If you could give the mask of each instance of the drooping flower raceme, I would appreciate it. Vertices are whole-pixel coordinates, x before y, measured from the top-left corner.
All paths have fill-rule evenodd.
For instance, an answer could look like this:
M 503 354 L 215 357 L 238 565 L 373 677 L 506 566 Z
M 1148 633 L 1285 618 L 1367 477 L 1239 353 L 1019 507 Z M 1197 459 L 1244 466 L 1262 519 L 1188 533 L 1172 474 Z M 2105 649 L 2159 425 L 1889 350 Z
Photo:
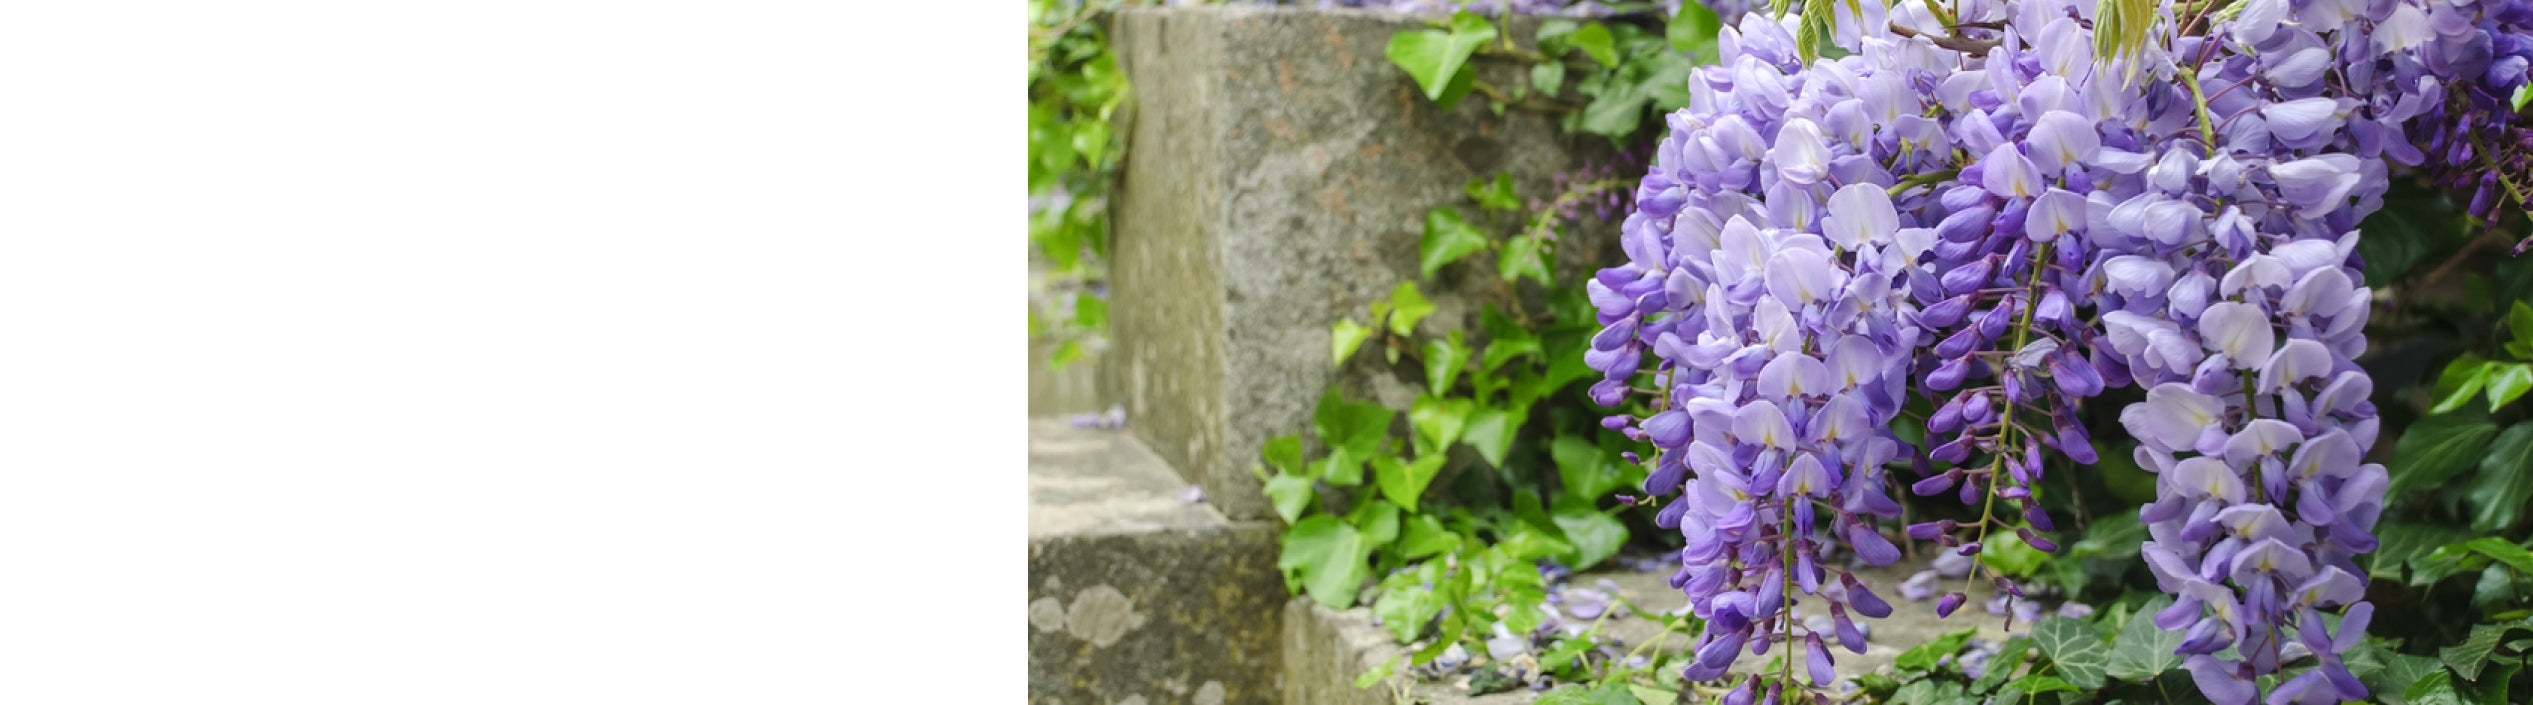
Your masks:
M 1676 494 L 1656 519 L 1689 539 L 1674 580 L 1707 624 L 1686 677 L 1718 679 L 1741 652 L 1764 653 L 1777 643 L 1806 642 L 1806 671 L 1816 684 L 1835 679 L 1824 637 L 1862 654 L 1864 637 L 1848 613 L 1885 617 L 1890 606 L 1852 575 L 1821 561 L 1832 544 L 1850 549 L 1867 564 L 1887 565 L 1900 554 L 1874 523 L 1900 511 L 1887 494 L 1883 467 L 1908 451 L 1887 429 L 1904 396 L 1909 357 L 1919 337 L 1904 277 L 1927 245 L 1922 228 L 1911 234 L 1888 193 L 1894 180 L 1873 143 L 1850 140 L 1863 126 L 1861 88 L 1798 69 L 1786 26 L 1754 15 L 1726 35 L 1727 66 L 1703 69 L 1691 85 L 1695 109 L 1670 116 L 1670 130 L 1637 194 L 1638 210 L 1621 226 L 1628 263 L 1602 271 L 1587 285 L 1605 327 L 1585 359 L 1607 375 L 1592 394 L 1612 405 L 1631 392 L 1646 352 L 1653 352 L 1652 386 L 1663 408 L 1646 419 L 1621 418 L 1660 450 L 1644 489 L 1654 495 Z M 1790 610 L 1801 596 L 1817 596 L 1827 605 L 1831 635 L 1798 628 Z M 1873 75 L 1874 48 L 1843 61 L 1844 78 Z M 1759 684 L 1744 682 L 1736 697 L 1750 698 Z
M 1686 677 L 1719 678 L 1740 651 L 1805 638 L 1784 615 L 1798 592 L 1828 600 L 1833 631 L 1852 648 L 1846 606 L 1872 617 L 1888 607 L 1847 574 L 1832 582 L 1818 557 L 1832 543 L 1885 563 L 1893 550 L 1871 519 L 1893 515 L 1881 466 L 1901 459 L 1921 468 L 1917 494 L 1953 493 L 1988 508 L 1974 526 L 1934 521 L 1908 530 L 1975 556 L 1987 530 L 2009 528 L 2045 551 L 2052 522 L 2031 495 L 2051 452 L 2083 466 L 2095 455 L 2078 411 L 2105 388 L 2137 387 L 2145 399 L 2118 411 L 2141 466 L 2158 474 L 2158 499 L 2140 510 L 2152 536 L 2144 552 L 2159 584 L 2179 599 L 2152 619 L 2184 634 L 2185 666 L 2213 701 L 2235 705 L 2261 698 L 2255 679 L 2308 656 L 2318 664 L 2265 693 L 2269 705 L 2362 699 L 2367 693 L 2340 661 L 2372 616 L 2355 556 L 2373 549 L 2386 476 L 2360 459 L 2377 438 L 2371 379 L 2356 365 L 2371 300 L 2354 253 L 2357 223 L 2379 206 L 2392 167 L 2503 180 L 2522 168 L 2472 129 L 2509 124 L 2503 97 L 2524 85 L 2533 47 L 2528 0 L 2249 0 L 2214 19 L 2163 15 L 2143 48 L 2104 63 L 2090 56 L 2092 4 L 2045 0 L 1951 2 L 1949 27 L 1923 0 L 1907 0 L 1842 18 L 1835 40 L 1852 54 L 1801 65 L 1790 48 L 1795 18 L 1747 17 L 1722 35 L 1723 61 L 1692 78 L 1692 107 L 1675 115 L 1621 237 L 1628 260 L 1588 284 L 1605 326 L 1586 359 L 1606 376 L 1591 392 L 1604 405 L 1643 391 L 1659 399 L 1657 414 L 1611 421 L 1659 448 L 1646 492 L 1677 495 L 1657 518 L 1689 539 L 1676 580 L 1709 625 Z M 1935 404 L 1922 449 L 1881 430 L 1912 391 Z M 1748 702 L 1758 690 L 1755 677 L 1726 700 Z M 1938 605 L 1947 614 L 1966 600 L 1956 591 Z M 2344 608 L 2336 634 L 2320 615 Z M 1807 659 L 1820 683 L 1829 660 Z

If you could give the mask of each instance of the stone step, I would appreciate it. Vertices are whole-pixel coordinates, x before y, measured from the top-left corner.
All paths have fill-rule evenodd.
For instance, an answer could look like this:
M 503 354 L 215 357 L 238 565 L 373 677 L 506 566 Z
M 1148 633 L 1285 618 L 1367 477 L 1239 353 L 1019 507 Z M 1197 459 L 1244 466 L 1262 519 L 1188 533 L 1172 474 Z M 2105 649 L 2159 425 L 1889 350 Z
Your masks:
M 1553 173 L 1611 153 L 1607 139 L 1563 133 L 1551 116 L 1512 110 L 1499 117 L 1474 95 L 1448 111 L 1439 110 L 1384 53 L 1393 34 L 1425 27 L 1415 15 L 1290 7 L 1130 7 L 1115 14 L 1110 39 L 1134 90 L 1124 160 L 1112 199 L 1110 349 L 1101 366 L 1105 401 L 1125 404 L 1135 432 L 1234 520 L 1274 516 L 1260 484 L 1248 471 L 1266 439 L 1308 430 L 1315 403 L 1334 381 L 1353 395 L 1404 409 L 1422 392 L 1421 374 L 1393 374 L 1365 353 L 1344 371 L 1331 365 L 1330 326 L 1349 315 L 1362 322 L 1368 302 L 1386 299 L 1396 284 L 1420 278 L 1418 248 L 1428 209 L 1451 204 L 1474 219 L 1463 185 L 1508 170 L 1523 198 L 1547 197 Z M 1419 328 L 1431 336 L 1477 327 L 1480 294 L 1504 287 L 1483 257 L 1448 266 L 1420 287 L 1438 309 Z M 1616 227 L 1606 226 L 1559 240 L 1557 276 L 1567 282 L 1616 257 Z M 1483 57 L 1472 65 L 1492 85 L 1521 85 L 1527 65 Z M 1515 18 L 1515 36 L 1530 37 L 1538 17 Z
M 1231 521 L 1211 507 L 1184 494 L 1189 486 L 1152 452 L 1123 431 L 1076 428 L 1066 420 L 1041 418 L 1029 421 L 1029 701 L 1035 705 L 1267 704 L 1281 701 L 1278 685 L 1282 672 L 1278 640 L 1281 609 L 1288 594 L 1276 565 L 1276 526 L 1270 522 Z
M 1408 654 L 1389 632 L 1375 624 L 1368 606 L 1336 611 L 1303 597 L 1288 600 L 1283 609 L 1284 700 L 1285 705 L 1393 705 L 1392 682 L 1360 690 L 1353 686 L 1358 676 Z M 1905 563 L 1887 568 L 1857 570 L 1856 576 L 1894 605 L 1891 617 L 1861 622 L 1870 630 L 1866 653 L 1859 655 L 1833 645 L 1836 670 L 1843 679 L 1870 673 L 1887 673 L 1899 653 L 1949 633 L 1976 626 L 1980 637 L 1993 641 L 2028 633 L 2029 624 L 2017 622 L 2010 633 L 2003 630 L 2003 618 L 1988 615 L 1978 606 L 1994 591 L 1982 581 L 1969 593 L 1973 601 L 1948 619 L 1935 615 L 1935 600 L 1913 602 L 1901 599 L 1895 585 L 1925 566 Z M 1647 611 L 1662 612 L 1684 608 L 1687 597 L 1667 584 L 1668 573 L 1620 571 L 1578 575 L 1572 584 L 1589 586 L 1605 578 L 1617 584 L 1621 596 Z M 1463 682 L 1417 682 L 1410 689 L 1419 702 L 1434 705 L 1503 705 L 1532 702 L 1538 695 L 1525 689 L 1470 697 Z M 1633 647 L 1661 634 L 1658 623 L 1615 613 L 1603 625 L 1603 631 Z M 1693 648 L 1696 634 L 1672 634 L 1658 648 L 1670 654 Z M 1763 666 L 1769 658 L 1745 656 L 1734 668 L 1738 674 Z M 1945 581 L 1946 588 L 1957 586 L 1959 581 Z

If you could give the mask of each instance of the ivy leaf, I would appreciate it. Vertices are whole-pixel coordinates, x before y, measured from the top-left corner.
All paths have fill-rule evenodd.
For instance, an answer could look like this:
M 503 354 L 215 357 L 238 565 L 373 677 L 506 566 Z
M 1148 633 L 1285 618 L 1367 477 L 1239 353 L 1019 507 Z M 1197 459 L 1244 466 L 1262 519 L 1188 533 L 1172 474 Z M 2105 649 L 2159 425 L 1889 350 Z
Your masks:
M 1641 84 L 1626 83 L 1605 88 L 1582 108 L 1580 130 L 1615 138 L 1622 138 L 1633 133 L 1641 121 L 1645 106 L 1650 99 L 1650 95 Z
M 1347 521 L 1356 527 L 1368 552 L 1396 541 L 1400 532 L 1400 508 L 1391 502 L 1376 499 L 1360 503 Z
M 1470 56 L 1483 44 L 1496 38 L 1496 30 L 1482 17 L 1464 10 L 1454 15 L 1447 30 L 1429 30 L 1399 33 L 1392 36 L 1385 53 L 1392 62 L 1404 69 L 1423 90 L 1429 99 L 1447 108 L 1455 100 L 1445 100 L 1454 82 L 1463 71 Z
M 1358 676 L 1354 682 L 1354 687 L 1359 690 L 1366 689 L 1391 675 L 1398 660 L 1392 659 L 1375 668 L 1369 670 Z M 1412 640 L 1412 635 L 1399 637 L 1402 642 Z
M 1522 205 L 1517 197 L 1509 172 L 1499 172 L 1492 181 L 1483 178 L 1472 180 L 1464 188 L 1470 198 L 1478 202 L 1480 208 L 1485 210 L 1500 211 L 1518 210 Z
M 1910 648 L 1896 657 L 1894 664 L 1898 669 L 1921 672 L 1932 671 L 1941 657 L 1957 653 L 1976 633 L 1976 628 L 1946 634 L 1918 646 Z
M 2035 626 L 2031 637 L 2043 654 L 2047 656 L 2065 681 L 2088 690 L 2103 687 L 2111 649 L 2096 627 L 2083 621 L 2052 615 Z
M 1591 502 L 1570 494 L 1561 497 L 1551 518 L 1557 527 L 1563 531 L 1573 550 L 1567 553 L 1568 563 L 1579 571 L 1594 566 L 1615 553 L 1627 541 L 1628 533 L 1624 524 L 1596 509 Z
M 1999 686 L 2012 678 L 2013 674 L 2027 659 L 2027 652 L 2034 646 L 2026 637 L 2013 637 L 2001 643 L 1984 666 L 1985 672 L 1970 684 L 1969 691 L 1976 693 L 1994 693 Z
M 1543 286 L 1551 285 L 1552 281 L 1547 260 L 1549 250 L 1547 245 L 1541 238 L 1530 235 L 1517 235 L 1506 240 L 1499 254 L 1499 274 L 1504 281 L 1511 282 L 1526 276 Z
M 2363 683 L 2385 701 L 2394 705 L 2406 705 L 2405 693 L 2412 686 L 2419 683 L 2432 674 L 2442 674 L 2447 673 L 2437 659 L 2429 657 L 2395 653 L 2388 656 L 2384 669 L 2371 678 L 2364 679 Z
M 1432 394 L 1440 395 L 1449 393 L 1470 358 L 1471 352 L 1462 341 L 1458 330 L 1447 339 L 1428 340 L 1424 350 L 1424 360 L 1428 389 Z
M 1718 64 L 1718 42 L 1721 25 L 1720 16 L 1701 2 L 1681 2 L 1679 11 L 1666 26 L 1666 38 L 1671 47 L 1690 56 L 1697 66 Z
M 2410 705 L 2471 705 L 2455 690 L 2450 671 L 2438 670 L 2427 675 L 2407 688 L 2402 695 Z
M 1269 466 L 1284 473 L 1298 473 L 1303 467 L 1303 451 L 1300 437 L 1296 435 L 1287 435 L 1271 439 L 1262 444 L 1261 455 Z
M 1412 560 L 1449 551 L 1460 545 L 1461 541 L 1459 534 L 1451 532 L 1435 517 L 1429 514 L 1417 514 L 1407 519 L 1399 547 L 1402 557 Z
M 1533 705 L 1644 705 L 1621 680 L 1606 681 L 1598 690 L 1592 690 L 1580 685 L 1565 686 L 1548 692 L 1535 701 Z
M 1505 456 L 1518 428 L 1525 419 L 1527 412 L 1518 412 L 1506 409 L 1490 408 L 1473 413 L 1462 435 L 1462 441 L 1473 448 L 1492 466 L 1503 467 Z
M 1378 454 L 1367 454 L 1359 455 L 1343 447 L 1333 447 L 1311 474 L 1336 486 L 1352 487 L 1362 484 L 1362 469 L 1366 457 L 1372 457 Z
M 2482 415 L 2472 414 L 2443 414 L 2427 417 L 2410 426 L 2396 443 L 2389 468 L 2392 478 L 2387 493 L 2387 498 L 2397 498 L 2414 489 L 2440 486 L 2482 456 L 2482 451 L 2497 432 L 2497 426 Z
M 2479 537 L 2463 543 L 2465 547 L 2502 563 L 2529 577 L 2533 577 L 2533 551 L 2498 537 Z
M 1411 462 L 1403 462 L 1394 456 L 1386 455 L 1376 457 L 1373 462 L 1375 477 L 1381 493 L 1391 501 L 1410 512 L 1417 511 L 1418 499 L 1442 468 L 1446 456 L 1438 453 L 1428 453 Z
M 1348 317 L 1334 324 L 1331 333 L 1333 362 L 1337 366 L 1342 366 L 1368 337 L 1371 330 Z
M 2511 335 L 2511 341 L 2519 346 L 2533 346 L 2533 306 L 2529 306 L 2524 302 L 2519 300 L 2512 303 L 2509 315 L 2509 323 Z M 2519 355 L 2519 360 L 2525 356 Z
M 1565 75 L 1565 66 L 1559 62 L 1547 62 L 1533 65 L 1530 71 L 1531 88 L 1540 94 L 1554 96 L 1562 86 Z
M 1359 461 L 1379 453 L 1395 413 L 1374 402 L 1347 402 L 1333 385 L 1323 396 L 1316 408 L 1313 419 L 1315 430 L 1322 442 L 1333 451 L 1342 449 Z
M 1354 604 L 1357 592 L 1367 572 L 1368 548 L 1355 528 L 1323 513 L 1292 525 L 1283 536 L 1278 566 L 1285 574 L 1288 586 L 1297 582 L 1312 599 L 1333 609 L 1346 609 Z
M 1551 454 L 1567 494 L 1595 500 L 1616 488 L 1623 480 L 1609 466 L 1609 457 L 1601 447 L 1581 437 L 1573 436 L 1559 436 L 1551 444 Z
M 2369 577 L 2396 580 L 2402 578 L 2402 566 L 2429 555 L 2439 547 L 2462 540 L 2470 534 L 2462 528 L 2434 524 L 2388 523 L 2380 528 L 2380 539 L 2378 549 L 2370 555 Z M 2420 585 L 2414 579 L 2411 584 Z
M 1983 547 L 1979 559 L 1990 568 L 2005 575 L 2032 576 L 2048 559 L 2048 555 L 2030 546 L 2017 535 L 2008 534 L 1999 536 L 1992 536 Z
M 1609 29 L 1599 22 L 1586 22 L 1568 38 L 1568 43 L 1605 67 L 1615 68 L 1618 63 L 1615 41 Z
M 2153 678 L 2180 665 L 2182 659 L 2176 650 L 2186 636 L 2181 632 L 2163 629 L 2155 625 L 2149 616 L 2169 606 L 2172 598 L 2160 595 L 2136 610 L 2123 627 L 2112 649 L 2105 671 L 2107 676 L 2124 681 L 2141 681 Z
M 2439 652 L 2439 660 L 2465 680 L 2478 680 L 2482 669 L 2488 664 L 2492 654 L 2508 632 L 2524 627 L 2514 624 L 2482 624 L 2473 626 L 2468 636 L 2462 643 L 2441 648 Z
M 1438 456 L 1459 440 L 1474 409 L 1474 403 L 1464 398 L 1445 399 L 1429 395 L 1418 398 L 1409 411 L 1409 422 L 1415 434 L 1420 453 Z
M 2528 501 L 2533 501 L 2533 423 L 2520 423 L 2507 429 L 2489 446 L 2489 454 L 2481 460 L 2479 472 L 2466 493 L 2466 500 L 2474 506 L 2471 525 L 2475 532 L 2494 533 L 2510 529 L 2524 518 Z
M 1487 239 L 1484 233 L 1464 220 L 1456 210 L 1448 207 L 1437 207 L 1427 212 L 1424 232 L 1419 245 L 1421 276 L 1429 279 L 1443 266 L 1485 248 Z
M 2466 353 L 2449 364 L 2441 373 L 2435 387 L 2436 403 L 2430 413 L 2443 414 L 2461 408 L 2486 384 L 2491 372 L 2489 361 L 2474 354 Z
M 1279 474 L 1266 482 L 1264 488 L 1278 514 L 1289 525 L 1295 522 L 1315 498 L 1315 490 L 1312 477 L 1292 474 Z
M 2028 675 L 2007 684 L 2000 690 L 2000 694 L 2008 692 L 2034 694 L 2057 691 L 2079 691 L 2077 687 L 2056 677 L 2045 675 Z M 2013 702 L 2021 699 L 2000 697 L 1999 700 Z
M 2486 364 L 2490 371 L 2486 376 L 2485 389 L 2490 411 L 2494 412 L 2533 389 L 2533 365 L 2522 363 L 2505 363 L 2491 362 Z
M 1410 335 L 1416 324 L 1436 310 L 1435 306 L 1422 294 L 1414 281 L 1403 281 L 1394 287 L 1388 300 L 1392 313 L 1389 323 L 1390 330 L 1395 334 L 1402 336 Z

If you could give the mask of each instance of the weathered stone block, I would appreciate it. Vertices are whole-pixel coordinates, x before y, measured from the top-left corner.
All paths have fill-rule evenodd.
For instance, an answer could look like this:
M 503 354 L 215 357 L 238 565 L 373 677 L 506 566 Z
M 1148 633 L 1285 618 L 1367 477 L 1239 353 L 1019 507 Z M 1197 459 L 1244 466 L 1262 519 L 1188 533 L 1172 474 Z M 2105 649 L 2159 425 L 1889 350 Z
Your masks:
M 1264 439 L 1307 430 L 1315 402 L 1332 382 L 1401 407 L 1421 391 L 1421 376 L 1364 363 L 1342 372 L 1331 365 L 1330 326 L 1416 276 L 1424 214 L 1437 205 L 1466 205 L 1463 184 L 1509 170 L 1525 197 L 1545 196 L 1553 173 L 1610 151 L 1607 139 L 1562 133 L 1552 116 L 1512 111 L 1498 117 L 1475 95 L 1449 111 L 1438 110 L 1383 53 L 1394 32 L 1422 27 L 1420 18 L 1397 14 L 1262 7 L 1129 8 L 1115 16 L 1111 37 L 1135 91 L 1125 158 L 1113 200 L 1111 349 L 1102 374 L 1107 399 L 1127 405 L 1131 428 L 1234 519 L 1265 519 L 1273 513 L 1250 469 Z M 1450 266 L 1423 288 L 1439 309 L 1421 328 L 1432 335 L 1476 326 L 1478 293 L 1505 286 L 1482 257 Z M 1602 236 L 1564 238 L 1557 254 L 1563 280 L 1615 256 L 1614 227 Z M 1495 85 L 1519 85 L 1520 64 L 1479 61 L 1480 77 Z
M 1276 565 L 1275 525 L 1267 522 L 1232 522 L 1204 503 L 1190 503 L 1180 495 L 1188 485 L 1132 437 L 1118 432 L 1076 429 L 1061 420 L 1038 419 L 1030 421 L 1029 686 L 1031 703 L 1261 704 L 1279 702 L 1279 612 L 1287 595 Z

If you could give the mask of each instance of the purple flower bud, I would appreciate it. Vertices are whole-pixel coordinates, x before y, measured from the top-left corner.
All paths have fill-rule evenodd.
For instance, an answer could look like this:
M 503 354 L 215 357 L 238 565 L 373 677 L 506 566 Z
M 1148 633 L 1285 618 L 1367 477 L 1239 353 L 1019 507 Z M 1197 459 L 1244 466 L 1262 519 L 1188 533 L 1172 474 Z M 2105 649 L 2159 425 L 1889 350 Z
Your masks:
M 1966 602 L 1967 596 L 1960 592 L 1953 592 L 1945 595 L 1937 604 L 1936 610 L 1939 617 L 1948 617 Z

